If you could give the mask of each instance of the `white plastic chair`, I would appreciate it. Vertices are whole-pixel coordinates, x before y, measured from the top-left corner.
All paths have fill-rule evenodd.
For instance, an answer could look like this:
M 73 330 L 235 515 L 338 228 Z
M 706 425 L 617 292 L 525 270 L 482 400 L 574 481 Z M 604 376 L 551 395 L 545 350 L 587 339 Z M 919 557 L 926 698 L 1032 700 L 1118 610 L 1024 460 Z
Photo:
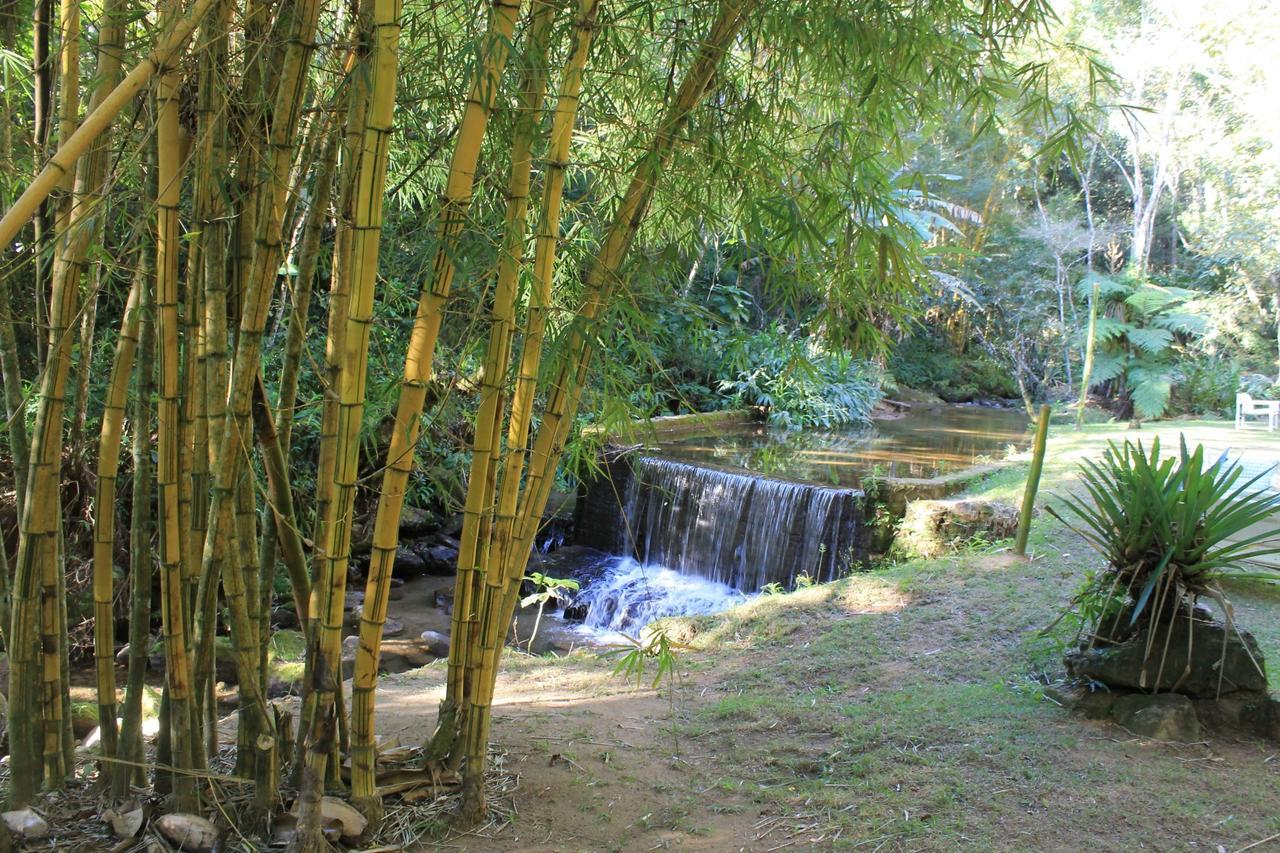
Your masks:
M 1280 422 L 1280 401 L 1266 400 L 1254 400 L 1250 394 L 1239 392 L 1236 396 L 1236 410 L 1235 425 L 1237 429 L 1244 428 L 1247 416 L 1267 416 L 1268 431 L 1275 431 Z

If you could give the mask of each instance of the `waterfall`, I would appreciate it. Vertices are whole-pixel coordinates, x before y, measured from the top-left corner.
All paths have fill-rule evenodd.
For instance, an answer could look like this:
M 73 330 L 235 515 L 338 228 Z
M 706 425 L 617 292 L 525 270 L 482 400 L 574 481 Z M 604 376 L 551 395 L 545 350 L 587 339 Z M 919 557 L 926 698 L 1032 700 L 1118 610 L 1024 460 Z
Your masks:
M 831 580 L 861 555 L 862 492 L 768 478 L 654 457 L 640 457 L 633 462 L 633 474 L 627 482 L 614 552 L 633 555 L 641 564 L 662 567 L 702 577 L 748 594 L 774 582 L 789 588 L 801 572 L 818 581 Z
M 790 590 L 803 572 L 816 582 L 832 580 L 866 558 L 866 539 L 863 522 L 863 491 L 769 477 L 653 456 L 606 460 L 607 475 L 586 484 L 578 502 L 574 541 L 583 567 L 575 574 L 583 586 L 566 612 L 592 630 L 631 632 L 661 617 L 717 612 L 774 583 Z

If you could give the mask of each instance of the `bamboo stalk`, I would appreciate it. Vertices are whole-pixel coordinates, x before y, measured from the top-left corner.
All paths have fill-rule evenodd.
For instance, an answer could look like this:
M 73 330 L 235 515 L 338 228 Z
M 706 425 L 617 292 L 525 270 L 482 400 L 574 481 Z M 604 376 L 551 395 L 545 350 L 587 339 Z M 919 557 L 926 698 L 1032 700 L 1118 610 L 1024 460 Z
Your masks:
M 228 37 L 232 8 L 230 0 L 216 0 L 202 31 L 202 41 L 208 46 L 201 62 L 198 101 L 198 128 L 196 214 L 200 234 L 203 290 L 199 360 L 200 390 L 205 398 L 198 410 L 197 436 L 205 438 L 202 459 L 196 467 L 201 476 L 199 491 L 204 509 L 201 520 L 193 520 L 193 532 L 199 531 L 200 567 L 194 604 L 195 668 L 194 683 L 204 725 L 205 756 L 211 757 L 217 753 L 217 730 L 213 720 L 214 637 L 217 629 L 216 604 L 224 552 L 208 531 L 212 478 L 225 429 L 225 412 L 229 373 L 227 303 L 227 244 L 230 232 L 225 198 L 212 181 L 227 171 L 227 82 L 223 73 L 228 60 Z
M 1050 406 L 1042 405 L 1039 412 L 1033 450 L 1032 459 L 1019 516 L 1019 522 L 1013 552 L 1018 556 L 1025 556 L 1031 521 L 1034 513 L 1034 504 L 1043 467 L 1051 410 Z
M 492 640 L 494 629 L 506 630 L 517 602 L 519 586 L 562 451 L 587 376 L 594 339 L 588 330 L 606 306 L 624 257 L 633 240 L 679 134 L 693 108 L 706 96 L 719 65 L 754 4 L 753 0 L 723 0 L 713 24 L 652 141 L 616 211 L 611 229 L 586 276 L 586 292 L 574 326 L 570 331 L 567 352 L 551 388 L 552 394 L 529 461 L 528 480 L 513 522 L 515 538 L 499 559 L 504 571 L 505 588 L 497 620 L 491 623 L 490 641 L 466 713 L 468 729 L 464 747 L 467 751 L 467 768 L 476 780 L 464 788 L 464 812 L 475 816 L 484 813 L 482 777 L 491 717 L 491 706 L 502 642 Z M 495 532 L 496 545 L 502 546 L 502 531 Z
M 556 10 L 554 4 L 539 2 L 533 6 L 525 53 L 526 68 L 521 88 L 518 120 L 512 148 L 503 241 L 491 310 L 491 325 L 481 385 L 481 400 L 476 423 L 458 566 L 457 588 L 468 590 L 454 599 L 470 600 L 479 578 L 478 545 L 486 517 L 491 514 L 502 413 L 502 387 L 510 358 L 520 271 L 523 262 L 532 158 L 546 86 L 547 53 Z M 382 550 L 376 546 L 369 570 L 353 686 L 353 728 L 352 769 L 353 801 L 370 818 L 381 817 L 381 803 L 375 789 L 374 702 L 381 637 L 386 614 L 396 544 Z M 376 531 L 398 526 L 398 518 L 390 514 L 384 517 L 381 501 Z M 453 638 L 462 637 L 463 607 L 455 607 Z
M 290 578 L 295 606 L 305 630 L 310 583 L 300 531 L 297 525 L 286 459 L 278 437 L 265 390 L 259 378 L 254 391 L 255 438 L 258 444 L 268 482 L 269 504 L 279 536 L 279 543 Z M 264 577 L 264 582 L 269 583 L 271 577 Z
M 509 443 L 509 458 L 517 462 L 504 474 L 503 487 L 509 496 L 519 489 L 519 453 L 512 448 L 523 445 L 527 430 L 545 320 L 545 306 L 549 303 L 559 233 L 564 181 L 585 69 L 590 51 L 598 8 L 597 0 L 580 0 L 575 23 L 575 43 L 563 73 L 550 137 L 542 199 L 542 215 L 535 247 L 530 332 L 534 333 L 523 352 L 511 418 L 514 435 Z M 463 779 L 463 800 L 468 819 L 474 822 L 484 815 L 483 776 L 487 746 L 487 729 L 482 721 L 487 710 L 476 702 L 484 696 L 483 683 L 496 663 L 511 617 L 502 618 L 506 609 L 504 595 L 510 585 L 507 571 L 500 558 L 504 548 L 486 540 L 485 547 L 484 598 L 479 626 L 468 654 L 464 676 L 468 682 L 461 695 L 467 697 L 466 732 L 463 743 L 466 767 Z M 509 535 L 510 525 L 503 523 L 501 506 L 491 534 L 494 540 Z M 451 670 L 454 663 L 451 644 Z
M 339 174 L 339 196 L 337 226 L 334 242 L 326 333 L 321 424 L 317 464 L 311 595 L 308 612 L 312 624 L 308 632 L 308 650 L 304 667 L 304 691 L 293 764 L 293 783 L 301 788 L 300 776 L 306 763 L 307 737 L 314 723 L 318 698 L 311 688 L 319 641 L 318 620 L 327 602 L 331 564 L 323 555 L 328 536 L 328 520 L 334 492 L 334 475 L 338 438 L 338 418 L 351 293 L 352 263 L 353 210 L 357 171 L 364 142 L 364 128 L 371 76 L 364 72 L 363 61 L 355 49 L 345 59 L 345 83 L 349 92 Z M 343 710 L 339 699 L 336 704 L 340 720 Z M 362 39 L 353 37 L 353 41 L 364 49 Z
M 337 162 L 340 134 L 334 129 L 328 129 L 315 180 L 312 198 L 302 225 L 302 235 L 298 251 L 298 273 L 292 296 L 292 306 L 279 387 L 275 427 L 284 455 L 288 457 L 294 419 L 297 407 L 298 386 L 302 363 L 302 354 L 308 328 L 308 315 L 313 291 L 323 226 L 327 220 Z
M 50 37 L 53 4 L 52 0 L 34 0 L 32 73 L 34 93 L 32 139 L 33 160 L 38 170 L 48 151 L 50 143 L 54 85 L 53 78 L 53 64 L 50 57 Z M 49 265 L 50 205 L 43 199 L 35 208 L 32 218 L 34 267 L 36 363 L 38 373 L 47 362 L 47 341 L 41 331 L 47 328 L 49 304 L 47 291 L 50 276 Z
M 281 222 L 294 144 L 320 5 L 319 0 L 304 0 L 291 9 L 287 43 L 278 78 L 269 143 L 268 178 L 257 198 L 256 224 L 251 266 L 244 280 L 238 338 L 227 399 L 229 414 L 217 451 L 204 560 L 204 575 L 212 574 L 211 564 L 220 552 L 223 556 L 221 570 L 223 590 L 230 608 L 242 704 L 242 722 L 250 726 L 250 742 L 264 760 L 255 762 L 255 808 L 264 818 L 275 805 L 277 780 L 272 759 L 277 746 L 272 720 L 259 687 L 258 650 L 260 627 L 253 619 L 259 603 L 248 600 L 250 590 L 243 563 L 225 550 L 233 534 L 235 494 L 244 465 L 244 448 L 250 442 L 252 389 L 259 373 L 262 336 L 277 269 L 281 259 Z
M 373 565 L 393 557 L 398 544 L 398 528 L 407 482 L 412 469 L 428 382 L 431 376 L 434 352 L 455 268 L 453 261 L 472 196 L 476 166 L 492 108 L 495 102 L 521 4 L 520 0 L 493 0 L 486 29 L 479 46 L 475 72 L 468 93 L 436 225 L 437 250 L 430 275 L 423 284 L 407 351 L 394 423 L 383 476 L 376 519 L 370 573 L 383 571 Z M 347 348 L 359 364 L 367 357 L 367 324 L 352 325 L 363 332 L 363 339 L 354 349 L 349 338 Z M 455 607 L 469 608 L 469 601 L 455 601 Z M 362 316 L 353 309 L 353 319 Z
M 394 120 L 401 10 L 400 0 L 376 0 L 362 10 L 370 16 L 365 28 L 370 49 L 371 78 L 351 199 L 350 265 L 351 281 L 336 427 L 332 502 L 329 507 L 324 553 L 329 582 L 324 597 L 311 676 L 316 705 L 310 729 L 304 733 L 308 746 L 303 774 L 298 843 L 299 850 L 320 849 L 324 843 L 320 828 L 320 798 L 328 767 L 338 715 L 334 707 L 340 677 L 339 666 L 343 601 L 359 455 L 358 439 L 365 394 L 365 372 L 379 252 L 388 151 Z
M 114 776 L 112 789 L 113 800 L 119 801 L 125 797 L 133 780 L 142 785 L 142 727 L 144 681 L 150 642 L 152 558 L 152 499 L 151 433 L 154 356 L 154 322 L 152 316 L 150 247 L 144 242 L 140 255 L 138 275 L 145 280 L 141 283 L 135 393 L 132 402 L 132 456 L 134 465 L 130 535 L 130 572 L 129 653 L 119 750 L 121 757 L 137 763 L 132 773 L 126 769 Z
M 100 772 L 104 787 L 111 789 L 115 768 L 110 759 L 117 757 L 117 723 L 114 642 L 114 556 L 117 483 L 122 426 L 130 377 L 139 336 L 139 314 L 145 277 L 140 268 L 134 274 L 116 344 L 100 430 L 95 508 L 93 576 L 94 614 L 94 647 L 102 753 L 106 761 L 102 762 Z
M 173 748 L 172 761 L 177 773 L 171 774 L 176 810 L 189 813 L 199 811 L 194 777 L 184 772 L 194 767 L 192 727 L 190 667 L 183 574 L 185 554 L 180 513 L 180 419 L 179 232 L 179 185 L 182 178 L 178 93 L 179 82 L 176 65 L 170 64 L 162 68 L 156 84 L 157 143 L 156 302 L 160 377 L 157 425 L 157 487 L 159 502 L 159 540 L 161 567 L 161 622 L 166 661 L 165 677 L 170 713 L 169 721 Z M 177 18 L 177 8 L 170 3 L 163 14 L 167 24 Z

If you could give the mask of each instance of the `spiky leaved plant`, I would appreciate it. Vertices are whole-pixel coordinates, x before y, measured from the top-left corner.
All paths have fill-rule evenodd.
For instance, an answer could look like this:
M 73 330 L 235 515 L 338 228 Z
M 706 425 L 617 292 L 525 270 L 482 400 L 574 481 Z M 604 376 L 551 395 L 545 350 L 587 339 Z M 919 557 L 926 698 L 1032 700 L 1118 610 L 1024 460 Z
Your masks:
M 1081 480 L 1087 495 L 1067 495 L 1048 508 L 1049 513 L 1085 538 L 1106 559 L 1106 568 L 1090 577 L 1067 611 L 1079 617 L 1085 645 L 1124 641 L 1151 624 L 1171 621 L 1181 615 L 1191 619 L 1195 603 L 1203 596 L 1219 604 L 1229 630 L 1235 630 L 1231 605 L 1221 586 L 1223 578 L 1280 580 L 1280 571 L 1244 566 L 1248 562 L 1280 550 L 1267 542 L 1276 532 L 1248 533 L 1250 527 L 1270 517 L 1280 506 L 1280 495 L 1259 484 L 1270 470 L 1246 479 L 1242 467 L 1223 454 L 1207 466 L 1203 445 L 1189 451 L 1183 438 L 1178 455 L 1161 456 L 1159 439 L 1155 439 L 1148 454 L 1141 442 L 1111 443 L 1099 461 L 1087 460 L 1081 464 Z M 1157 632 L 1149 631 L 1143 669 L 1162 651 L 1151 642 Z

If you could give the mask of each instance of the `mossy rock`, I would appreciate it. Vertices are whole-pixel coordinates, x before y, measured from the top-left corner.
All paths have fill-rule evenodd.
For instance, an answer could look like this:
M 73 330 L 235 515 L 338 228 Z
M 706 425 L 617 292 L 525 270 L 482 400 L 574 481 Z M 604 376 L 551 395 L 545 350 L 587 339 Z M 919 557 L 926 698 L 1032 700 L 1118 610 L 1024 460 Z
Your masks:
M 1188 743 L 1200 740 L 1201 728 L 1194 706 L 1189 698 L 1180 694 L 1164 694 L 1150 695 L 1135 693 L 1118 697 L 1112 708 L 1112 717 L 1118 725 L 1137 735 L 1163 741 Z
M 1009 538 L 1017 531 L 1018 510 L 1006 502 L 979 500 L 920 500 L 909 503 L 895 539 L 895 546 L 911 557 L 934 558 L 958 548 Z

